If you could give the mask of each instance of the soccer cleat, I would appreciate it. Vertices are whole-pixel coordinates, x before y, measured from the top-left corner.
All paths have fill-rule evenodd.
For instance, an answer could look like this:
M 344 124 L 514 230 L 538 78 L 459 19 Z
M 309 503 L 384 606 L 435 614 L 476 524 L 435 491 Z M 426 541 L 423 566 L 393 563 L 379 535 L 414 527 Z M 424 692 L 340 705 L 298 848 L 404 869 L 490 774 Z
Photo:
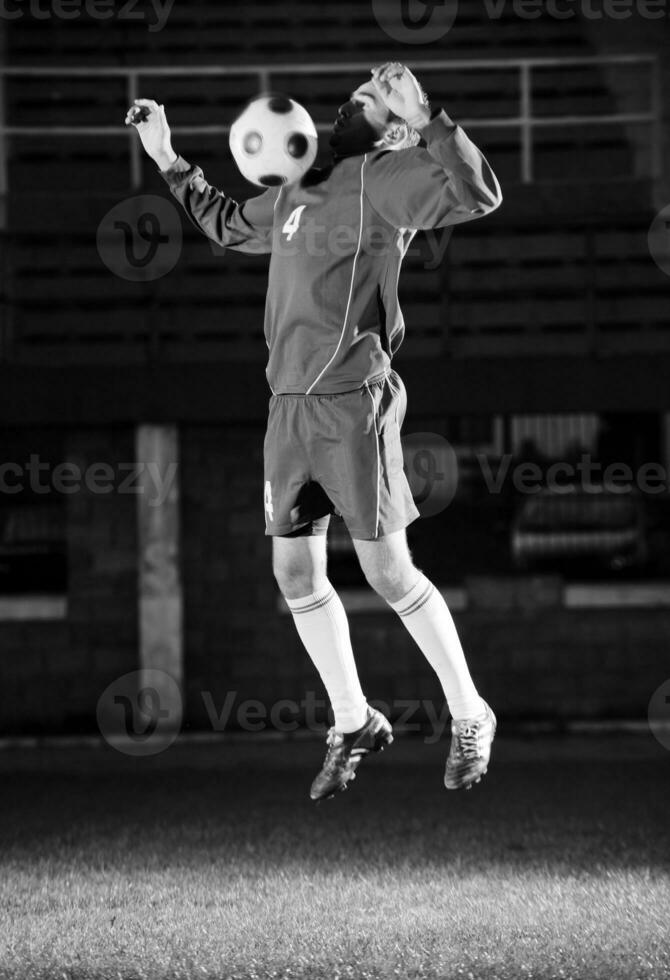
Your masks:
M 362 759 L 371 752 L 377 752 L 393 742 L 392 727 L 383 714 L 368 706 L 366 723 L 358 730 L 347 734 L 339 733 L 333 727 L 329 730 L 327 738 L 328 750 L 321 770 L 313 781 L 310 792 L 311 799 L 318 800 L 332 797 L 336 792 L 346 790 L 348 783 L 355 778 L 356 770 Z
M 445 769 L 444 783 L 447 789 L 470 789 L 474 783 L 480 782 L 481 778 L 487 771 L 497 723 L 495 715 L 487 703 L 483 702 L 485 706 L 485 714 L 475 719 L 452 721 L 452 737 L 450 750 Z

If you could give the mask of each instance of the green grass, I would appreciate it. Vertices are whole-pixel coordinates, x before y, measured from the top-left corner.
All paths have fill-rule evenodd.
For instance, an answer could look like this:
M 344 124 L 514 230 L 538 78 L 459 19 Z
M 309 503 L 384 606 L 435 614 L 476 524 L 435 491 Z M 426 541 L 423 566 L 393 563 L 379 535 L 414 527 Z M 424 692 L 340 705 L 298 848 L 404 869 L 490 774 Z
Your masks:
M 0 814 L 0 977 L 39 978 L 334 978 L 567 978 L 636 980 L 669 976 L 668 923 L 670 904 L 669 754 L 649 738 L 498 740 L 490 774 L 472 793 L 446 793 L 441 784 L 444 746 L 427 746 L 417 739 L 398 739 L 386 755 L 365 762 L 351 791 L 315 807 L 306 794 L 324 747 L 318 742 L 288 741 L 175 747 L 152 759 L 130 759 L 108 748 L 1 752 L 3 804 Z

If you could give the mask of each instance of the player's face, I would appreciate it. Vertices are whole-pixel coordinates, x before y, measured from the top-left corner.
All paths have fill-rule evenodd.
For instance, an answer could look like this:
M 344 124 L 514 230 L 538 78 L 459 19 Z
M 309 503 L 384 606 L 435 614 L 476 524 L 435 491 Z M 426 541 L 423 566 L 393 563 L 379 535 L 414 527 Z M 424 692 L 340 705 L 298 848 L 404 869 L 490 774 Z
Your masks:
M 351 93 L 349 100 L 339 107 L 337 116 L 330 140 L 330 145 L 335 156 L 342 157 L 365 153 L 374 147 L 382 137 L 391 119 L 388 108 L 381 100 L 372 83 L 368 82 L 363 84 Z

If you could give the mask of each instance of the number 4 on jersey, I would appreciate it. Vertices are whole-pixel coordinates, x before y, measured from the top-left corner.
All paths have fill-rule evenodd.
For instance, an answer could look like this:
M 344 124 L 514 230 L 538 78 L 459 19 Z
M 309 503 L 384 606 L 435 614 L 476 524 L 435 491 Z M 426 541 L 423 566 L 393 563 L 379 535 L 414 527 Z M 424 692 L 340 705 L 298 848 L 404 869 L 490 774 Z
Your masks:
M 298 230 L 302 213 L 306 206 L 307 205 L 301 205 L 294 209 L 285 223 L 282 228 L 282 234 L 287 234 L 287 241 L 291 241 L 292 238 Z

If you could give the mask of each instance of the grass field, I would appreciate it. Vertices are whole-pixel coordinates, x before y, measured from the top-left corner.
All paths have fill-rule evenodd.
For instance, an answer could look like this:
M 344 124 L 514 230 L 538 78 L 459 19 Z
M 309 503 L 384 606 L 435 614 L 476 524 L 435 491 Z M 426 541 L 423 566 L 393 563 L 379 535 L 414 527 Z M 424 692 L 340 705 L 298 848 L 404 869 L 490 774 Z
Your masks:
M 498 739 L 490 774 L 472 793 L 448 793 L 441 786 L 444 748 L 401 737 L 385 755 L 365 762 L 351 791 L 316 806 L 307 797 L 309 783 L 322 758 L 323 744 L 316 741 L 224 741 L 217 745 L 177 745 L 153 759 L 131 759 L 109 748 L 6 750 L 0 753 L 3 804 L 0 813 L 0 977 L 28 978 L 310 978 L 440 978 L 666 980 L 670 975 L 670 755 L 649 737 L 615 736 L 603 738 Z

